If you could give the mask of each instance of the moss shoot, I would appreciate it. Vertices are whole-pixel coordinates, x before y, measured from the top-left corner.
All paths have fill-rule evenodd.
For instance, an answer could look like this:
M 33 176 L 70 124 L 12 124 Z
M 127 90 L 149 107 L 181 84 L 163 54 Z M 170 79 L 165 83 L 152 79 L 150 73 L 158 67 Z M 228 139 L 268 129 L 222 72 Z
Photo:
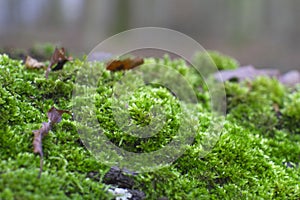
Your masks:
M 273 78 L 259 77 L 252 81 L 245 81 L 241 83 L 225 82 L 227 102 L 227 116 L 222 135 L 210 153 L 202 159 L 200 153 L 202 136 L 211 120 L 210 97 L 207 89 L 200 90 L 201 78 L 182 60 L 172 60 L 166 57 L 161 59 L 147 58 L 145 63 L 162 63 L 176 70 L 189 81 L 196 92 L 198 103 L 194 105 L 194 117 L 198 119 L 199 126 L 192 144 L 187 146 L 185 153 L 170 165 L 153 172 L 141 173 L 134 177 L 134 189 L 145 192 L 146 199 L 157 199 L 166 197 L 170 199 L 300 199 L 299 181 L 300 175 L 299 161 L 300 151 L 300 87 L 289 89 Z M 65 65 L 63 70 L 50 72 L 49 79 L 44 78 L 44 70 L 27 70 L 21 61 L 14 60 L 3 54 L 0 59 L 0 199 L 112 199 L 116 198 L 109 192 L 110 185 L 104 183 L 103 179 L 109 168 L 94 157 L 81 142 L 77 129 L 80 124 L 67 115 L 63 115 L 63 120 L 43 139 L 44 161 L 44 171 L 41 178 L 37 178 L 39 167 L 39 157 L 33 153 L 32 141 L 33 137 L 32 131 L 40 128 L 42 122 L 47 121 L 47 112 L 54 104 L 58 109 L 72 110 L 72 95 L 76 82 L 76 71 L 86 65 L 83 59 L 77 59 Z M 107 137 L 117 146 L 136 153 L 154 151 L 169 143 L 176 135 L 180 122 L 181 108 L 176 97 L 165 88 L 155 85 L 147 85 L 139 88 L 127 97 L 127 103 L 119 102 L 127 108 L 133 123 L 138 127 L 146 126 L 156 118 L 167 122 L 154 137 L 138 139 L 129 134 L 113 120 L 114 100 L 112 96 L 113 87 L 127 72 L 110 72 L 105 70 L 103 62 L 98 64 L 103 67 L 103 74 L 99 78 L 95 96 L 98 122 L 105 128 Z M 237 69 L 238 62 L 231 58 L 215 52 L 210 54 L 219 69 Z M 150 111 L 154 109 L 153 104 L 163 107 L 165 119 L 152 115 Z M 97 180 L 88 176 L 91 172 L 99 174 Z M 196 58 L 201 64 L 201 55 Z

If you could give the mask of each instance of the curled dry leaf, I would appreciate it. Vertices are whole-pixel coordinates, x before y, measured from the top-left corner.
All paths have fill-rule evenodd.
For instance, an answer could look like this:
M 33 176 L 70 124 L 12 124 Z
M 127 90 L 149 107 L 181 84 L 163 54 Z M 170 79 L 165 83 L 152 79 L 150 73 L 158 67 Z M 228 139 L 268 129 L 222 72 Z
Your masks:
M 48 118 L 52 125 L 56 123 L 59 123 L 60 122 L 62 118 L 62 114 L 65 113 L 70 114 L 68 115 L 72 115 L 73 114 L 69 111 L 65 110 L 59 110 L 54 107 L 50 107 L 52 108 L 49 110 L 47 114 Z
M 48 76 L 51 70 L 53 71 L 60 70 L 62 69 L 65 63 L 72 60 L 72 57 L 67 57 L 65 54 L 65 50 L 66 49 L 62 48 L 61 49 L 55 48 L 55 50 L 51 57 L 50 62 L 47 68 L 45 77 L 48 78 Z M 53 67 L 54 66 L 56 67 Z
M 27 56 L 25 62 L 25 67 L 28 69 L 39 69 L 44 68 L 46 67 L 44 63 L 40 62 L 33 58 L 29 56 Z
M 142 58 L 136 58 L 132 59 L 130 58 L 126 58 L 128 59 L 120 60 L 114 60 L 108 63 L 106 69 L 112 71 L 129 70 L 141 65 L 145 62 L 144 61 Z
M 40 156 L 40 168 L 39 177 L 41 176 L 43 165 L 43 157 L 42 140 L 45 135 L 47 135 L 53 126 L 55 124 L 60 122 L 62 118 L 62 114 L 65 113 L 72 115 L 72 113 L 66 110 L 59 110 L 54 107 L 51 107 L 48 112 L 47 114 L 48 118 L 48 122 L 43 122 L 41 128 L 33 131 L 34 135 L 33 145 L 34 149 L 34 153 L 38 153 Z

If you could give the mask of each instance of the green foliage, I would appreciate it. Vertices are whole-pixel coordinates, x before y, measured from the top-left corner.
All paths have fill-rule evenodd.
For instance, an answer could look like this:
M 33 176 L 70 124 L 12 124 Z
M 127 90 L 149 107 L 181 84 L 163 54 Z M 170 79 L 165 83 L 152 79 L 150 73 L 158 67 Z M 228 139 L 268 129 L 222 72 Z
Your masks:
M 291 132 L 293 133 L 300 134 L 300 124 L 299 126 L 300 118 L 300 90 L 297 91 L 289 95 L 288 96 L 283 109 L 282 110 L 282 120 L 283 126 Z
M 216 51 L 209 51 L 205 52 L 197 52 L 194 58 L 195 63 L 196 63 L 200 66 L 206 63 L 210 63 L 211 62 L 207 59 L 211 59 L 214 64 L 217 68 L 219 70 L 226 70 L 235 69 L 239 67 L 239 65 L 238 61 L 233 58 L 226 55 L 220 53 Z
M 169 142 L 176 133 L 179 122 L 179 105 L 174 96 L 171 95 L 167 89 L 161 87 L 153 88 L 148 86 L 142 87 L 135 91 L 128 101 L 121 100 L 112 105 L 111 105 L 115 97 L 109 98 L 105 97 L 101 92 L 97 97 L 97 105 L 99 105 L 98 119 L 103 128 L 107 131 L 107 137 L 118 146 L 128 151 L 137 152 L 150 152 L 160 148 Z M 145 130 L 144 126 L 149 126 L 151 121 L 154 125 L 151 130 L 156 133 L 154 137 L 138 139 L 136 134 L 144 134 L 138 131 L 135 135 L 129 134 L 134 130 L 126 129 L 126 125 L 128 122 L 126 117 L 120 119 L 114 120 L 113 112 L 118 114 L 120 116 L 125 116 L 129 115 L 135 125 L 134 129 L 140 128 L 141 130 Z M 163 121 L 167 121 L 163 129 L 159 125 Z M 127 106 L 128 112 L 123 108 Z M 154 107 L 159 106 L 159 110 Z M 105 94 L 107 92 L 101 91 Z M 124 132 L 121 130 L 127 130 Z
M 2 49 L 1 47 L 0 50 L 0 54 L 8 53 L 6 54 L 8 54 L 10 58 L 16 59 L 25 60 L 27 55 L 28 55 L 38 60 L 39 61 L 44 61 L 49 60 L 55 48 L 55 45 L 51 43 L 37 43 L 31 48 L 27 50 L 23 49 L 16 48 L 12 48 L 6 47 Z
M 258 77 L 257 79 L 250 83 L 251 91 L 255 92 L 258 95 L 266 99 L 268 99 L 273 103 L 275 103 L 279 105 L 279 107 L 282 107 L 285 96 L 287 95 L 288 89 L 280 83 L 277 79 L 265 77 Z
M 46 59 L 50 59 L 50 58 L 53 53 L 55 49 L 55 45 L 54 45 L 51 43 L 42 43 L 44 44 L 39 43 L 37 44 L 35 44 L 30 50 L 30 55 L 35 58 L 44 60 Z
M 58 171 L 54 170 L 50 172 L 46 172 L 39 180 L 36 176 L 37 172 L 34 165 L 38 162 L 32 163 L 32 160 L 36 160 L 32 153 L 20 153 L 16 159 L 16 161 L 10 160 L 6 161 L 2 161 L 0 165 L 2 170 L 0 182 L 0 199 L 39 199 L 43 198 L 48 199 L 101 199 L 109 199 L 110 195 L 106 191 L 106 186 L 103 184 L 92 180 L 85 177 L 85 175 L 79 172 L 66 171 L 63 169 L 59 168 Z M 55 161 L 60 162 L 61 158 L 56 158 Z
M 283 199 L 281 198 L 295 199 L 299 198 L 299 188 L 297 187 L 298 181 L 296 177 L 299 177 L 299 169 L 287 169 L 281 162 L 277 163 L 277 159 L 284 155 L 287 156 L 289 152 L 282 153 L 278 151 L 275 153 L 268 149 L 270 146 L 269 142 L 275 141 L 274 140 L 252 132 L 239 126 L 229 123 L 227 123 L 223 134 L 217 144 L 209 154 L 203 158 L 200 157 L 197 148 L 200 144 L 196 142 L 185 154 L 176 161 L 172 167 L 164 169 L 151 173 L 143 174 L 139 176 L 138 180 L 142 182 L 142 186 L 147 192 L 149 199 L 156 199 L 160 197 L 167 196 L 173 199 L 229 199 L 233 198 L 244 199 Z M 297 144 L 290 142 L 289 145 L 299 152 L 300 148 Z M 286 137 L 283 141 L 287 142 L 290 140 Z M 271 145 L 277 147 L 280 145 Z
M 226 93 L 227 97 L 227 107 L 229 114 L 229 119 L 244 125 L 248 128 L 259 130 L 263 133 L 269 133 L 274 131 L 279 124 L 278 118 L 278 114 L 274 107 L 275 106 L 282 107 L 288 89 L 283 86 L 276 80 L 271 78 L 263 77 L 259 77 L 251 82 L 246 81 L 241 84 L 237 83 L 227 82 L 225 84 Z
M 71 100 L 73 90 L 78 83 L 86 86 L 93 82 L 97 82 L 94 96 L 87 98 L 94 98 L 98 122 L 106 129 L 105 133 L 115 145 L 132 152 L 149 152 L 159 149 L 177 137 L 178 127 L 188 121 L 181 121 L 182 106 L 192 106 L 191 116 L 196 118 L 199 123 L 193 143 L 187 146 L 184 154 L 172 164 L 156 171 L 138 174 L 133 188 L 145 192 L 147 199 L 156 199 L 166 197 L 170 199 L 299 199 L 299 177 L 300 131 L 299 126 L 300 114 L 300 90 L 293 91 L 280 84 L 277 80 L 263 77 L 241 83 L 225 82 L 228 115 L 222 135 L 212 150 L 204 157 L 202 156 L 206 146 L 203 142 L 204 135 L 211 133 L 207 126 L 214 121 L 210 109 L 210 97 L 207 89 L 198 73 L 181 60 L 172 60 L 167 57 L 160 59 L 149 58 L 145 60 L 145 64 L 154 64 L 153 72 L 160 72 L 154 67 L 163 65 L 169 66 L 190 83 L 198 101 L 193 104 L 184 101 L 180 102 L 169 90 L 156 84 L 139 87 L 131 93 L 124 96 L 114 96 L 115 86 L 130 72 L 111 72 L 104 70 L 104 63 L 99 63 L 84 65 L 84 61 L 77 59 L 65 65 L 64 70 L 51 72 L 47 81 L 43 70 L 27 70 L 20 61 L 13 60 L 5 55 L 0 55 L 0 139 L 0 199 L 109 199 L 114 198 L 107 191 L 110 186 L 103 183 L 102 179 L 109 168 L 92 156 L 82 143 L 76 129 L 83 125 L 74 121 L 68 115 L 63 115 L 63 120 L 55 126 L 43 140 L 44 159 L 44 170 L 41 179 L 37 178 L 39 167 L 39 157 L 33 153 L 32 139 L 33 135 L 32 130 L 40 129 L 42 121 L 47 121 L 46 113 L 53 104 L 58 108 L 71 110 L 75 103 Z M 143 128 L 155 120 L 166 121 L 163 127 L 154 127 L 156 134 L 149 138 L 138 138 L 130 134 L 131 130 L 119 125 L 114 115 L 115 111 L 119 114 L 125 113 L 121 105 L 125 107 L 134 125 Z M 210 51 L 210 53 L 219 69 L 232 69 L 237 67 L 237 61 Z M 91 179 L 86 175 L 90 172 L 99 172 L 100 180 Z M 126 86 L 130 88 L 139 82 L 133 77 Z M 164 74 L 166 79 L 179 82 L 170 74 Z M 90 69 L 93 64 L 99 67 L 98 73 Z M 156 104 L 160 109 L 157 116 L 153 114 Z M 284 163 L 289 163 L 292 167 L 286 167 Z M 96 74 L 92 80 L 90 74 Z M 81 75 L 75 74 L 80 69 Z
M 81 143 L 74 122 L 70 121 L 71 119 L 65 116 L 63 121 L 52 130 L 44 139 L 43 144 L 45 150 L 44 173 L 40 179 L 37 178 L 39 162 L 38 156 L 34 155 L 32 143 L 33 139 L 33 135 L 32 131 L 40 128 L 42 122 L 47 120 L 46 112 L 54 103 L 60 108 L 66 108 L 70 109 L 70 100 L 72 95 L 73 85 L 73 77 L 69 74 L 81 66 L 84 62 L 77 60 L 65 68 L 70 72 L 53 72 L 46 81 L 44 71 L 36 70 L 27 70 L 20 61 L 13 60 L 5 55 L 0 55 L 0 81 L 2 86 L 0 89 L 0 157 L 1 161 L 0 166 L 0 199 L 69 199 L 108 199 L 112 196 L 107 193 L 107 185 L 97 182 L 86 177 L 86 173 L 93 171 L 99 171 L 101 175 L 107 171 L 107 167 L 102 165 L 94 158 L 88 152 Z

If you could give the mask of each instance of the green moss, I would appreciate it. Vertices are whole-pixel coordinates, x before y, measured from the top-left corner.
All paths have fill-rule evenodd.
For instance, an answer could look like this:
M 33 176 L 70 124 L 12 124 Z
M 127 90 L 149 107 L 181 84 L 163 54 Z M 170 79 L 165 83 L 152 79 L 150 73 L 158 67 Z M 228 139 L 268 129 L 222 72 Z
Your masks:
M 167 89 L 161 87 L 155 88 L 148 86 L 144 87 L 141 87 L 132 94 L 129 99 L 120 99 L 120 101 L 114 102 L 114 97 L 109 97 L 102 95 L 107 93 L 102 87 L 101 91 L 97 97 L 98 112 L 97 116 L 99 122 L 107 132 L 107 137 L 116 145 L 128 151 L 137 152 L 150 152 L 159 149 L 168 143 L 176 133 L 178 131 L 179 121 L 179 105 L 175 97 L 171 95 Z M 139 131 L 137 131 L 133 136 L 132 129 L 125 128 L 128 122 L 127 114 L 131 119 L 131 123 L 135 124 L 134 129 L 146 130 L 142 128 L 149 125 L 151 121 L 155 125 L 150 129 L 157 134 L 153 137 L 141 139 L 137 138 L 138 134 L 144 134 Z M 117 123 L 114 119 L 113 113 L 117 113 L 122 118 L 117 118 Z M 163 129 L 159 125 L 162 121 L 167 121 Z M 128 107 L 128 115 L 124 108 Z M 112 90 L 109 86 L 106 90 Z M 106 83 L 106 80 L 102 81 Z
M 282 123 L 284 127 L 293 133 L 300 134 L 300 127 L 299 123 L 300 119 L 300 91 L 298 88 L 298 91 L 288 95 L 286 100 L 284 108 L 282 110 Z
M 200 52 L 195 55 L 194 59 L 195 63 L 199 65 L 199 66 L 203 65 L 203 62 L 206 63 L 208 58 L 212 60 L 215 65 L 218 69 L 219 70 L 226 70 L 235 69 L 239 67 L 239 65 L 238 61 L 233 58 L 216 51 L 209 51 L 205 52 Z
M 241 84 L 237 83 L 227 82 L 225 84 L 227 100 L 228 107 L 227 107 L 229 115 L 228 116 L 229 119 L 244 125 L 249 128 L 256 129 L 260 130 L 263 133 L 269 133 L 274 131 L 279 124 L 278 114 L 274 106 L 281 108 L 285 99 L 285 98 L 288 93 L 288 89 L 283 86 L 276 80 L 271 78 L 263 77 L 259 77 L 252 82 L 246 81 Z
M 82 143 L 76 130 L 83 125 L 72 120 L 70 116 L 64 114 L 62 119 L 43 140 L 44 158 L 44 170 L 41 179 L 37 178 L 39 167 L 39 157 L 33 153 L 32 141 L 33 137 L 32 130 L 40 128 L 42 122 L 47 120 L 47 110 L 53 105 L 61 109 L 71 110 L 74 105 L 72 94 L 76 84 L 76 71 L 81 70 L 80 85 L 85 86 L 92 82 L 97 82 L 94 96 L 95 100 L 98 121 L 105 130 L 105 134 L 118 146 L 131 152 L 149 152 L 159 149 L 175 138 L 179 125 L 191 123 L 182 119 L 182 106 L 193 106 L 190 115 L 196 118 L 199 126 L 195 133 L 195 138 L 192 144 L 187 146 L 184 154 L 170 165 L 153 172 L 141 173 L 135 177 L 134 189 L 144 191 L 148 199 L 157 199 L 165 196 L 171 199 L 300 199 L 298 186 L 300 171 L 299 165 L 300 143 L 299 125 L 300 115 L 300 89 L 292 90 L 280 84 L 277 80 L 263 77 L 241 83 L 225 82 L 228 115 L 222 135 L 210 153 L 202 157 L 205 147 L 202 143 L 203 137 L 209 131 L 208 127 L 213 121 L 208 90 L 199 75 L 182 60 L 172 60 L 167 57 L 160 59 L 149 58 L 145 60 L 145 64 L 166 65 L 175 70 L 191 84 L 198 101 L 193 104 L 185 101 L 181 102 L 167 89 L 156 84 L 139 87 L 130 94 L 121 98 L 114 97 L 115 87 L 129 72 L 118 72 L 114 73 L 104 70 L 104 63 L 84 65 L 84 61 L 77 59 L 65 65 L 64 70 L 51 72 L 47 81 L 43 70 L 27 70 L 20 61 L 14 60 L 5 55 L 0 55 L 0 127 L 0 199 L 111 199 L 112 197 L 107 191 L 109 186 L 101 181 L 109 168 L 92 156 Z M 168 121 L 162 127 L 153 127 L 157 132 L 155 136 L 148 138 L 137 138 L 114 120 L 113 112 L 124 113 L 117 105 L 125 106 L 129 111 L 129 115 L 136 127 L 144 127 L 156 119 Z M 210 53 L 219 69 L 232 69 L 238 67 L 235 60 L 216 53 Z M 91 69 L 92 65 L 96 65 L 100 68 L 99 75 L 90 79 L 90 74 L 96 74 Z M 98 172 L 100 177 L 98 181 L 87 177 L 88 172 Z M 155 110 L 155 104 L 163 110 L 162 115 L 154 116 L 151 111 Z M 126 86 L 131 87 L 139 82 L 133 77 Z M 165 74 L 166 79 L 179 82 L 170 74 Z M 284 163 L 288 163 L 294 167 L 286 167 Z
M 44 152 L 45 156 L 44 167 L 44 172 L 41 179 L 37 178 L 39 162 L 38 156 L 34 155 L 32 143 L 33 139 L 33 130 L 40 128 L 43 121 L 47 121 L 47 111 L 54 104 L 60 108 L 71 108 L 70 101 L 72 95 L 73 85 L 70 75 L 75 68 L 81 67 L 83 62 L 78 60 L 66 67 L 70 73 L 57 72 L 53 72 L 47 81 L 44 77 L 44 71 L 36 70 L 28 70 L 23 66 L 22 62 L 13 60 L 5 55 L 0 55 L 0 81 L 2 86 L 0 89 L 1 94 L 0 99 L 1 108 L 0 121 L 1 128 L 0 133 L 0 156 L 1 160 L 0 169 L 0 199 L 39 199 L 43 198 L 62 199 L 82 199 L 109 198 L 106 185 L 86 178 L 86 173 L 92 171 L 100 171 L 102 175 L 107 171 L 107 167 L 102 165 L 93 158 L 80 142 L 74 122 L 70 121 L 70 117 L 64 116 L 64 120 L 58 125 L 54 127 L 53 131 L 48 134 L 43 141 Z
M 37 43 L 39 44 L 35 44 L 30 50 L 29 54 L 33 57 L 40 60 L 46 60 L 51 58 L 52 54 L 53 53 L 55 49 L 55 45 L 54 45 L 51 43 L 43 43 L 45 44 Z
M 280 163 L 274 163 L 273 159 L 279 155 L 270 155 L 264 151 L 268 151 L 266 143 L 271 140 L 238 126 L 232 125 L 228 123 L 222 136 L 212 151 L 204 158 L 199 158 L 196 146 L 200 145 L 196 143 L 185 154 L 175 162 L 173 167 L 157 171 L 153 173 L 143 174 L 138 179 L 145 184 L 144 187 L 148 194 L 150 199 L 156 199 L 163 196 L 169 196 L 175 199 L 183 199 L 213 198 L 220 199 L 236 198 L 243 199 L 251 198 L 274 199 L 289 198 L 294 199 L 299 198 L 299 190 L 297 186 L 297 174 L 299 170 L 288 169 Z M 296 150 L 299 151 L 299 146 Z
M 251 82 L 249 86 L 251 90 L 252 91 L 264 98 L 267 99 L 268 99 L 273 103 L 274 103 L 278 104 L 279 108 L 283 106 L 283 102 L 285 97 L 289 91 L 286 87 L 281 84 L 277 79 L 265 77 L 258 77 L 258 78 Z

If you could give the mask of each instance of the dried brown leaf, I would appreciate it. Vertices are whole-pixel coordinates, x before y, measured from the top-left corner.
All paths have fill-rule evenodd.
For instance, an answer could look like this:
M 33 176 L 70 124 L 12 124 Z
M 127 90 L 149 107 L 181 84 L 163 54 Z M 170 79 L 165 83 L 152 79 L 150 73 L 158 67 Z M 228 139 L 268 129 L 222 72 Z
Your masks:
M 51 130 L 51 126 L 49 122 L 44 122 L 43 121 L 42 126 L 40 129 L 36 130 L 33 131 L 34 135 L 34 139 L 33 143 L 34 149 L 34 153 L 39 153 L 42 157 L 43 152 L 42 151 L 42 138 L 46 135 L 47 135 L 50 130 Z
M 63 114 L 66 113 L 70 115 L 72 115 L 72 113 L 66 110 L 61 110 L 54 108 L 56 107 L 51 107 L 47 114 L 48 118 L 52 125 L 56 123 L 59 123 L 61 121 L 62 117 Z
M 63 113 L 71 114 L 72 113 L 66 110 L 59 110 L 54 107 L 54 106 L 50 108 L 47 114 L 48 118 L 48 122 L 43 122 L 41 128 L 37 130 L 33 130 L 34 136 L 33 145 L 34 149 L 34 153 L 38 153 L 40 156 L 40 168 L 39 177 L 41 176 L 43 165 L 43 154 L 42 141 L 45 135 L 46 136 L 48 134 L 54 124 L 58 123 L 61 121 Z
M 25 62 L 25 67 L 28 69 L 37 69 L 46 68 L 45 64 L 41 62 L 40 62 L 33 58 L 29 56 L 27 56 Z
M 65 50 L 66 49 L 62 48 L 61 49 L 55 48 L 55 50 L 50 59 L 50 62 L 47 68 L 45 77 L 48 78 L 48 76 L 51 70 L 53 71 L 60 70 L 62 69 L 65 63 L 72 60 L 72 57 L 67 57 L 65 54 Z M 54 66 L 56 67 L 53 67 Z
M 114 60 L 108 63 L 106 69 L 112 71 L 129 70 L 134 68 L 138 66 L 143 64 L 144 62 L 145 61 L 141 58 L 136 58 L 132 59 L 130 58 L 126 58 L 128 59 L 120 60 Z

